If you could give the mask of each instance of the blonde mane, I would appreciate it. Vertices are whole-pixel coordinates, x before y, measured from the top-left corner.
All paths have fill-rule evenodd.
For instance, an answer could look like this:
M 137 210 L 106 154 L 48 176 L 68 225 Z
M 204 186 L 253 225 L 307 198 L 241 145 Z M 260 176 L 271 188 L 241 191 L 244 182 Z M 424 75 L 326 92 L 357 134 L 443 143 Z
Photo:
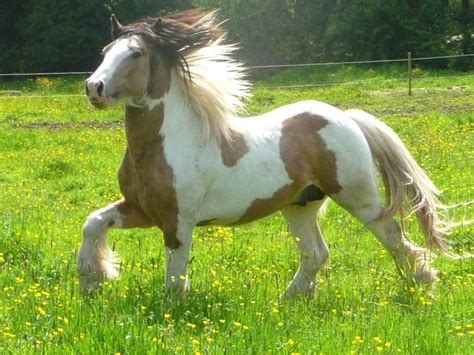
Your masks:
M 244 106 L 243 100 L 249 97 L 251 84 L 245 79 L 246 74 L 244 66 L 231 56 L 237 48 L 234 44 L 224 44 L 225 33 L 218 38 L 210 41 L 207 45 L 189 53 L 184 56 L 185 66 L 178 68 L 178 72 L 186 87 L 185 91 L 191 105 L 203 121 L 204 134 L 208 137 L 214 136 L 218 142 L 231 141 L 229 126 L 229 118 L 236 116 L 237 112 Z M 220 26 L 216 21 L 216 11 L 206 15 L 194 25 L 198 30 L 202 28 L 214 29 Z

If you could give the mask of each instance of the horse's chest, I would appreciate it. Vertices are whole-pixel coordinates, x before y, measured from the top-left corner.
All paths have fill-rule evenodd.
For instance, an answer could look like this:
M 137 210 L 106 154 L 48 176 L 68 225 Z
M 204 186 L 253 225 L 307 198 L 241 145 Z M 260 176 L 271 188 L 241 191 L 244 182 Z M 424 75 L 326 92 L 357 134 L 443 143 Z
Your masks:
M 169 216 L 177 214 L 177 209 L 176 192 L 173 183 L 173 173 L 167 162 L 160 158 L 159 154 L 143 161 L 136 159 L 127 151 L 121 166 L 119 173 L 119 184 L 125 199 L 138 206 L 153 220 L 159 225 L 162 225 Z

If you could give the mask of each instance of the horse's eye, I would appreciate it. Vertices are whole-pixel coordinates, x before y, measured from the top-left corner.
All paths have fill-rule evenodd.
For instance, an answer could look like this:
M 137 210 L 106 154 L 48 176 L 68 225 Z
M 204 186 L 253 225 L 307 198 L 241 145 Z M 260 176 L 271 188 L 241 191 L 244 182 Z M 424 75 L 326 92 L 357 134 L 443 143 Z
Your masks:
M 134 51 L 132 54 L 132 58 L 137 59 L 142 55 L 142 53 L 138 51 Z

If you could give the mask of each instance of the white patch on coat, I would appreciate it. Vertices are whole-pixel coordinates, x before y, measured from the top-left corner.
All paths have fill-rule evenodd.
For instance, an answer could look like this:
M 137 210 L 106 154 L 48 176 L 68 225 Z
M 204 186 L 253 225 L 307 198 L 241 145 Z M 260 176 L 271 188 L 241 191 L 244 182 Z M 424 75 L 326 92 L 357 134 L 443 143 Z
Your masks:
M 334 200 L 364 221 L 370 221 L 379 217 L 380 211 L 380 205 L 378 189 L 376 179 L 376 172 L 374 162 L 367 142 L 361 130 L 349 116 L 341 112 L 339 115 L 333 117 L 331 123 L 319 131 L 320 135 L 325 142 L 327 149 L 334 153 L 335 157 L 338 183 L 343 188 L 338 194 L 331 196 Z
M 373 165 L 370 150 L 363 134 L 357 125 L 348 117 L 342 113 L 335 117 L 330 124 L 320 130 L 319 134 L 326 144 L 327 149 L 335 154 L 337 171 L 337 176 L 339 184 L 344 188 L 344 186 L 350 186 L 352 181 L 359 178 L 361 174 L 365 175 L 368 171 L 373 173 L 372 166 Z

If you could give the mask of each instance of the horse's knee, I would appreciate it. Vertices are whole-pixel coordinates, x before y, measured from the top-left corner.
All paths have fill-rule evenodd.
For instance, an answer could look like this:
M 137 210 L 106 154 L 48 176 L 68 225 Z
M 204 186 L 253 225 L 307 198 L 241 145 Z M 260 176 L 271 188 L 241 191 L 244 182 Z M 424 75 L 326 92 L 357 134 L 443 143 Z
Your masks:
M 119 228 L 123 226 L 123 217 L 118 207 L 124 202 L 120 201 L 117 203 L 113 203 L 108 206 L 93 212 L 88 216 L 85 223 L 83 227 L 83 233 L 84 237 L 92 236 L 93 237 L 97 237 L 105 232 L 108 229 L 106 228 L 115 227 Z M 132 209 L 129 213 L 133 212 Z
M 401 230 L 400 226 L 396 220 L 392 218 L 385 219 L 378 219 L 367 224 L 366 225 L 368 229 L 372 232 L 387 250 L 392 254 L 396 253 L 400 248 L 403 248 L 403 242 Z
M 103 233 L 107 226 L 106 222 L 101 215 L 96 212 L 92 212 L 87 218 L 86 221 L 83 226 L 82 230 L 84 238 L 91 237 L 96 237 Z

